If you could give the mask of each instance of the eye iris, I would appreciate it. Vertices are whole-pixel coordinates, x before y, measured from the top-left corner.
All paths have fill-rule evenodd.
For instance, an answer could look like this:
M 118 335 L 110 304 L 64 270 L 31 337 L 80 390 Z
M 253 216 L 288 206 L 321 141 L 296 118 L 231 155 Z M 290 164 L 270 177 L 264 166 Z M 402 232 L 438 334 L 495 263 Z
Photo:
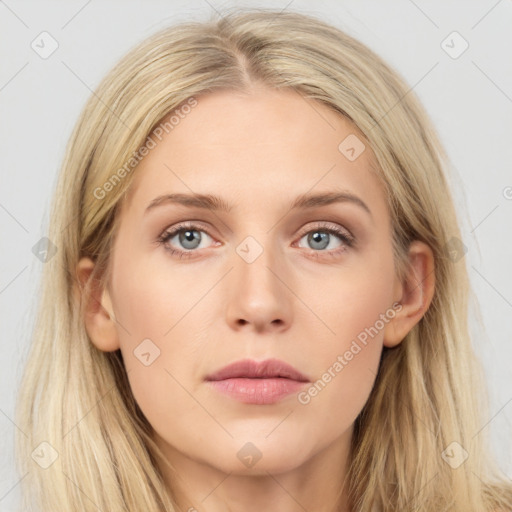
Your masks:
M 199 241 L 200 244 L 200 238 L 201 238 L 198 231 L 194 230 L 185 230 L 187 231 L 182 231 L 179 236 L 179 239 L 180 243 L 185 244 L 184 247 L 188 249 L 193 249 L 198 247 L 193 245 L 195 241 Z M 192 248 L 186 245 L 188 243 L 192 244 Z
M 312 241 L 315 243 L 321 243 L 321 247 L 313 247 L 319 249 L 323 249 L 328 246 L 329 241 L 328 239 L 329 235 L 328 233 L 316 231 L 308 235 L 308 243 Z
M 192 250 L 197 248 L 201 241 L 201 230 L 191 229 L 182 229 L 177 232 L 179 243 L 187 250 Z M 310 232 L 307 236 L 308 243 L 312 243 L 314 249 L 325 249 L 329 244 L 331 232 L 318 230 Z

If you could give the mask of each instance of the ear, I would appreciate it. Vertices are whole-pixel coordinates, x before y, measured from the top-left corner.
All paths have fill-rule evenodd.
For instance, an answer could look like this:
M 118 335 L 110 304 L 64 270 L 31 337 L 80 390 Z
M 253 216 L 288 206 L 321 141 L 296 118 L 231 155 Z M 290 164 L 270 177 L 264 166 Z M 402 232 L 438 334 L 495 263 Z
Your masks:
M 420 241 L 413 241 L 410 246 L 408 256 L 409 265 L 407 275 L 401 283 L 397 278 L 395 285 L 395 302 L 401 304 L 401 308 L 397 307 L 395 316 L 386 326 L 384 333 L 384 346 L 393 347 L 399 344 L 424 315 L 428 309 L 432 300 L 435 288 L 434 257 L 432 250 L 428 245 Z
M 93 344 L 100 350 L 109 352 L 119 349 L 120 347 L 116 326 L 115 316 L 113 312 L 112 303 L 107 289 L 102 287 L 98 279 L 92 279 L 91 276 L 95 263 L 89 258 L 83 257 L 79 262 L 76 269 L 77 277 L 81 287 L 75 286 L 75 295 L 79 301 L 83 301 L 84 323 L 89 337 Z M 84 287 L 88 281 L 90 285 L 90 293 L 86 293 Z

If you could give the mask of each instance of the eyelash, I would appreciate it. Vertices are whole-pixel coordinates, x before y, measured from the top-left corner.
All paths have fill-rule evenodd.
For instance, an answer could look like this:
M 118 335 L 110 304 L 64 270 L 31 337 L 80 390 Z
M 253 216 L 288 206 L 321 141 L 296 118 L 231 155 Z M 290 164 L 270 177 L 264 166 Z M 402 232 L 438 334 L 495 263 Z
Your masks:
M 343 245 L 336 249 L 328 251 L 320 251 L 310 250 L 317 258 L 321 252 L 334 257 L 354 246 L 355 242 L 355 238 L 346 231 L 335 226 L 318 225 L 314 228 L 304 232 L 300 235 L 299 240 L 306 235 L 313 232 L 320 232 L 332 234 L 340 238 L 343 243 Z M 182 231 L 197 231 L 204 232 L 210 236 L 205 229 L 198 225 L 189 222 L 179 224 L 170 230 L 166 230 L 158 237 L 157 241 L 158 245 L 162 245 L 171 255 L 178 255 L 180 259 L 184 257 L 189 259 L 196 250 L 191 250 L 185 251 L 174 249 L 167 244 L 169 240 Z

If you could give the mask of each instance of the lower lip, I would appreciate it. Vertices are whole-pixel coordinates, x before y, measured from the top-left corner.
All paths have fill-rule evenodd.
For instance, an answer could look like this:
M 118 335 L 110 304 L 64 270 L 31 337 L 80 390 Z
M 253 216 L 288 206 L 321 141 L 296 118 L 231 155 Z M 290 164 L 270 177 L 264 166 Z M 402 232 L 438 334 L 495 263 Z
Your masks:
M 243 403 L 263 405 L 276 403 L 283 398 L 291 394 L 296 393 L 307 383 L 284 378 L 233 378 L 217 381 L 208 381 L 216 390 L 233 398 Z

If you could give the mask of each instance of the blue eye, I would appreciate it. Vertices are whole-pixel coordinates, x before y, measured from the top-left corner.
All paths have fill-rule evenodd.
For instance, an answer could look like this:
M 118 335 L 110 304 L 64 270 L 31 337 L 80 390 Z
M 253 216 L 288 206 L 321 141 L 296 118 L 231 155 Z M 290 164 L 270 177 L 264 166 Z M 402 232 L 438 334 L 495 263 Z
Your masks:
M 194 257 L 197 250 L 206 247 L 199 247 L 205 238 L 211 238 L 201 226 L 190 223 L 182 223 L 171 229 L 163 232 L 158 239 L 157 242 L 165 247 L 172 255 L 176 255 L 181 258 L 186 257 Z M 355 239 L 348 231 L 335 225 L 331 225 L 325 226 L 318 226 L 314 229 L 310 229 L 301 236 L 299 241 L 306 237 L 312 254 L 318 255 L 324 253 L 333 256 L 345 251 L 354 245 Z M 332 240 L 337 238 L 341 243 L 330 250 L 326 250 L 330 245 Z M 175 238 L 178 239 L 173 243 L 170 242 Z
M 158 242 L 163 245 L 173 254 L 180 254 L 180 258 L 184 256 L 189 257 L 199 246 L 203 240 L 204 236 L 201 236 L 201 232 L 208 237 L 210 236 L 198 226 L 191 224 L 181 224 L 170 230 L 166 231 L 159 237 Z M 184 250 L 180 249 L 174 249 L 170 243 L 170 241 L 177 236 L 177 243 L 179 243 Z
M 184 244 L 183 247 L 188 250 L 192 250 L 197 248 L 201 241 L 201 236 L 197 233 L 201 233 L 197 230 L 186 229 L 188 230 L 180 230 L 173 236 L 177 236 L 180 244 Z
M 343 242 L 341 244 L 334 248 L 346 246 L 350 247 L 353 243 L 353 239 L 345 232 L 336 228 L 319 228 L 317 229 L 311 230 L 304 235 L 301 239 L 305 236 L 307 237 L 307 242 L 313 249 L 322 251 L 328 247 L 333 238 L 337 238 Z

